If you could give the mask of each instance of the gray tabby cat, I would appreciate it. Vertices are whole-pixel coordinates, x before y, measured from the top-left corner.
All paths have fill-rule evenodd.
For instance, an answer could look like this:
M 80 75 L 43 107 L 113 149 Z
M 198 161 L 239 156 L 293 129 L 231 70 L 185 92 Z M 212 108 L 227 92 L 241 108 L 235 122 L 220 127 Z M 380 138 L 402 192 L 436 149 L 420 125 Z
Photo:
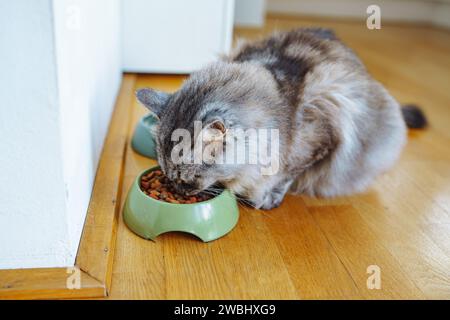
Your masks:
M 230 55 L 192 74 L 184 83 L 179 91 L 169 94 L 149 89 L 138 90 L 137 99 L 159 118 L 159 124 L 156 130 L 158 160 L 163 170 L 169 178 L 180 181 L 178 188 L 186 193 L 194 194 L 218 183 L 251 202 L 256 208 L 269 209 L 279 206 L 288 191 L 295 194 L 303 193 L 314 196 L 331 197 L 364 191 L 377 176 L 391 167 L 399 157 L 406 140 L 406 126 L 421 127 L 425 126 L 425 118 L 418 108 L 410 107 L 401 109 L 399 105 L 383 86 L 369 75 L 362 63 L 352 51 L 336 38 L 332 31 L 324 29 L 306 28 L 277 34 L 260 41 L 242 44 Z M 193 122 L 200 119 L 205 127 L 213 127 L 226 136 L 229 128 L 279 128 L 280 138 L 279 146 L 280 168 L 276 175 L 262 175 L 257 165 L 241 164 L 232 165 L 208 164 L 174 164 L 171 158 L 171 151 L 176 142 L 171 139 L 172 132 L 177 128 L 184 128 L 193 132 Z

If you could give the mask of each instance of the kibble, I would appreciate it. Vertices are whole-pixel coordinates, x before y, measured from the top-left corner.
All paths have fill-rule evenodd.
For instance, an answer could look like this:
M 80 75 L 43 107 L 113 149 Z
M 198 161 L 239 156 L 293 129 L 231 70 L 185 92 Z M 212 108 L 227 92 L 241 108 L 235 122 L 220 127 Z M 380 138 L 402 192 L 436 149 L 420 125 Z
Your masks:
M 161 170 L 154 170 L 145 175 L 141 176 L 140 185 L 141 189 L 145 194 L 153 199 L 175 204 L 190 204 L 204 201 L 208 200 L 212 198 L 212 196 L 202 192 L 194 196 L 187 196 L 177 193 L 174 187 L 173 182 L 166 177 Z

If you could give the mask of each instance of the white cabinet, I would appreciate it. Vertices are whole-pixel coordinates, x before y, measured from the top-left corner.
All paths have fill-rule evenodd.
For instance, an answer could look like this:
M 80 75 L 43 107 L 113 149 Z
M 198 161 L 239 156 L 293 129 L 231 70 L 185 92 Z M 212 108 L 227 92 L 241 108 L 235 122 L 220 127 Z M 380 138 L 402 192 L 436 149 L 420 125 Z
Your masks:
M 232 38 L 234 7 L 234 0 L 133 0 L 122 0 L 122 58 L 124 71 L 131 72 L 174 73 L 188 73 L 199 68 L 205 64 L 216 59 L 218 55 L 228 52 L 231 46 Z

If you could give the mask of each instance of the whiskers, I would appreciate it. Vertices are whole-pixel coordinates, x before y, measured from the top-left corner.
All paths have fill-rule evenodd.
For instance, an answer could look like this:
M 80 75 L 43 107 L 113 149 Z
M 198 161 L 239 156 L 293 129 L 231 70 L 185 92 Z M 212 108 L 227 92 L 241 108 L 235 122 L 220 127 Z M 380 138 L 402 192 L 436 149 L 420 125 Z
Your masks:
M 238 204 L 243 208 L 248 209 L 248 207 L 249 207 L 256 210 L 261 210 L 255 206 L 253 202 L 238 194 L 234 193 L 233 193 L 237 200 L 238 200 Z
M 207 189 L 200 192 L 202 194 L 210 195 L 214 197 L 219 195 L 223 190 L 219 192 L 219 191 Z
M 242 196 L 231 191 L 238 201 L 238 205 L 244 209 L 248 209 L 249 207 L 253 209 L 260 210 L 260 209 L 255 206 L 253 202 Z M 215 197 L 219 195 L 224 191 L 224 187 L 210 186 L 210 187 L 200 192 Z
M 213 196 L 214 197 L 219 196 L 223 191 L 225 189 L 217 187 L 213 186 L 211 186 L 206 189 L 200 192 L 201 193 Z

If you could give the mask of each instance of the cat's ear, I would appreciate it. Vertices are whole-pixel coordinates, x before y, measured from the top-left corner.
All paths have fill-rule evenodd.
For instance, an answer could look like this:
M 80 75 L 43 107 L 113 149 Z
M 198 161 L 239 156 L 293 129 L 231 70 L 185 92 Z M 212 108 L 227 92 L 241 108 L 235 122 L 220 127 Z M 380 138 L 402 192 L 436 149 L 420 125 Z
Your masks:
M 147 108 L 151 112 L 159 118 L 171 94 L 169 94 L 159 91 L 154 90 L 150 88 L 137 89 L 136 94 L 137 100 Z
M 223 121 L 219 119 L 215 119 L 206 125 L 203 130 L 203 141 L 205 142 L 222 141 L 227 131 L 227 129 L 224 122 Z

